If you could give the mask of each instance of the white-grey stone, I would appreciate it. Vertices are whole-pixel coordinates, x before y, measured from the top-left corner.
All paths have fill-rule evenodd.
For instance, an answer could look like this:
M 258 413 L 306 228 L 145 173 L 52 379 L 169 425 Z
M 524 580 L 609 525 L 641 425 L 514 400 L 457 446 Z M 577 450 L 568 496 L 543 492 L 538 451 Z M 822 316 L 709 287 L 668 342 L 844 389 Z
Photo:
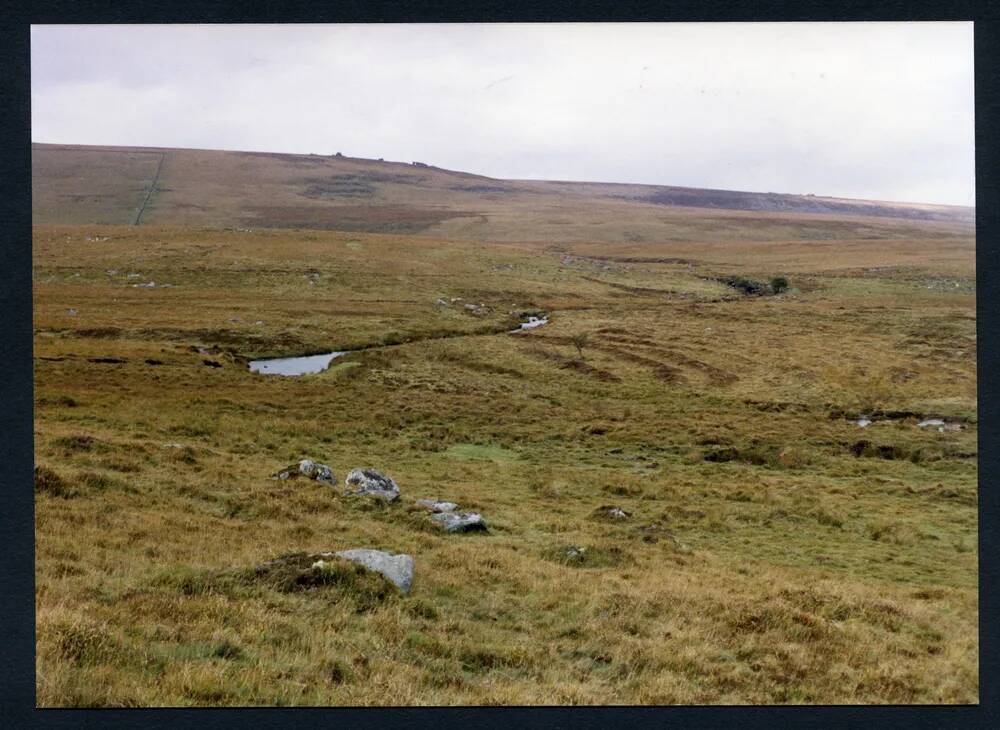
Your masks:
M 477 513 L 442 512 L 431 515 L 431 519 L 440 525 L 445 532 L 452 533 L 475 531 L 483 531 L 487 530 L 487 526 L 483 518 Z
M 326 465 L 318 463 L 308 459 L 304 459 L 299 462 L 298 467 L 299 473 L 307 477 L 320 481 L 331 483 L 336 483 L 336 478 L 330 468 Z
M 418 499 L 415 503 L 433 512 L 440 513 L 454 511 L 458 506 L 456 503 L 444 501 L 440 501 L 428 499 Z
M 274 476 L 281 480 L 285 480 L 298 476 L 302 476 L 320 482 L 332 485 L 336 484 L 337 480 L 332 470 L 329 466 L 314 461 L 309 459 L 304 459 L 296 464 L 289 465 L 275 474 Z
M 348 487 L 356 487 L 354 491 L 346 492 L 350 496 L 369 496 L 389 502 L 393 502 L 399 498 L 400 490 L 397 484 L 390 478 L 373 469 L 365 468 L 354 468 L 347 476 L 345 482 Z
M 399 588 L 402 593 L 406 594 L 410 593 L 414 571 L 414 562 L 412 556 L 405 554 L 392 554 L 379 550 L 359 548 L 335 552 L 334 555 L 359 564 L 370 570 L 380 574 Z

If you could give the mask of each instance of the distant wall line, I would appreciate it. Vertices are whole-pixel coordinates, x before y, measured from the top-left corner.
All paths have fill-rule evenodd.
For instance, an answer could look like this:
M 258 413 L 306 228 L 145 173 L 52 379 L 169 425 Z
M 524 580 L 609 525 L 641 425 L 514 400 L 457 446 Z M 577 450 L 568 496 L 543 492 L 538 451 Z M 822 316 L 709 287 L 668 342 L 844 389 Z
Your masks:
M 165 153 L 160 153 L 160 158 L 152 181 L 147 191 L 143 201 L 138 210 L 132 225 L 138 226 L 141 218 L 141 217 L 149 201 L 157 183 L 165 157 Z

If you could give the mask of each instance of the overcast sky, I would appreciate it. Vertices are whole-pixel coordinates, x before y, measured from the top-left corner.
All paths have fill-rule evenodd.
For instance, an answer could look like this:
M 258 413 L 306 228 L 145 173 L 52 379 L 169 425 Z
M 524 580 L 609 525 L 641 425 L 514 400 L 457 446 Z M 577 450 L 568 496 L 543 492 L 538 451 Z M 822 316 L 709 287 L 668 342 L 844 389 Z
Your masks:
M 315 25 L 33 26 L 32 31 L 32 137 L 35 142 L 160 146 L 331 154 L 413 161 L 498 177 L 631 182 L 974 205 L 974 111 L 972 23 L 894 23 L 429 25 Z

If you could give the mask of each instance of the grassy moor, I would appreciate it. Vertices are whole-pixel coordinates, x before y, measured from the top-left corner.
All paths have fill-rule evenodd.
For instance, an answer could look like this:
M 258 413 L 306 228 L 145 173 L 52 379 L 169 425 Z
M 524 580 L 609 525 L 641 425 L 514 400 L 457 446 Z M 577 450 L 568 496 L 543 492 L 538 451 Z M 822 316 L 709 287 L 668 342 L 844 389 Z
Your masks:
M 978 703 L 976 320 L 974 211 L 965 208 L 632 185 L 499 180 L 414 164 L 309 155 L 35 145 L 33 191 L 37 693 L 40 706 Z M 409 592 L 331 553 L 360 547 L 413 556 Z M 250 372 L 250 360 L 341 352 L 326 370 L 296 378 Z M 399 484 L 395 501 L 344 495 L 344 480 L 354 468 L 373 468 Z M 484 518 L 487 530 L 445 531 L 420 499 L 449 501 Z M 274 475 L 305 458 L 331 467 L 336 482 Z M 520 331 L 531 316 L 548 323 Z

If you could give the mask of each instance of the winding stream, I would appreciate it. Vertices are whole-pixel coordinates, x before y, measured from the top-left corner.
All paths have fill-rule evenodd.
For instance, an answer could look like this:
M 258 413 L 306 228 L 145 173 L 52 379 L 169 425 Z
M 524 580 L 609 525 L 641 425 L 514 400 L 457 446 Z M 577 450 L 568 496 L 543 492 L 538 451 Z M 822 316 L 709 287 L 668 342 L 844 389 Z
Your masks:
M 253 360 L 249 362 L 249 368 L 251 372 L 269 375 L 296 376 L 319 373 L 327 369 L 334 360 L 350 351 L 335 351 L 328 353 L 298 357 L 288 357 Z M 510 330 L 509 334 L 517 333 L 533 329 L 549 323 L 548 315 L 540 317 L 530 316 L 516 329 Z

